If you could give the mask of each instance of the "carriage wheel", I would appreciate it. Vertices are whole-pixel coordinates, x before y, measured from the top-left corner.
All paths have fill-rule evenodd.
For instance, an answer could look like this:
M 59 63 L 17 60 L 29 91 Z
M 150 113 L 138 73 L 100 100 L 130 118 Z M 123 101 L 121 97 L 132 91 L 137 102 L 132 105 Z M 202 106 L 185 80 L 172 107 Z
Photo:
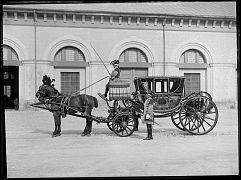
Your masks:
M 117 136 L 125 137 L 130 136 L 134 131 L 134 127 L 136 127 L 136 122 L 133 115 L 132 115 L 128 113 L 118 113 L 114 118 L 112 122 L 112 128 L 115 134 L 119 135 Z
M 111 122 L 107 122 L 107 125 L 110 130 L 113 131 L 112 126 L 112 120 Z
M 198 96 L 189 99 L 181 106 L 179 114 L 179 119 L 184 129 L 189 132 L 193 134 L 200 135 L 206 134 L 212 130 L 215 126 L 217 122 L 218 118 L 218 110 L 215 104 L 210 98 L 202 96 Z
M 108 122 L 107 121 L 107 125 L 110 130 L 113 131 L 112 126 L 112 121 Z M 112 119 L 113 117 L 110 113 L 109 116 L 107 118 L 108 120 L 111 116 Z
M 185 129 L 183 127 L 179 118 L 179 113 L 175 113 L 175 114 L 171 116 L 171 119 L 174 125 L 179 129 L 183 131 L 185 131 Z

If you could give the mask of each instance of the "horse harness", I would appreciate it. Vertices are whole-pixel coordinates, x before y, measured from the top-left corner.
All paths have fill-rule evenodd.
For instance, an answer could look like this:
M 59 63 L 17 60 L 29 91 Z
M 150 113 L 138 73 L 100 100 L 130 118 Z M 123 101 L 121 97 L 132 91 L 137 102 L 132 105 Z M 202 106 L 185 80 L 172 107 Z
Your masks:
M 50 111 L 54 110 L 50 107 L 53 105 L 55 105 L 59 106 L 57 111 L 61 111 L 62 116 L 65 117 L 66 117 L 67 112 L 69 108 L 69 105 L 70 97 L 66 96 L 58 95 L 53 97 L 52 97 L 48 100 L 46 101 L 45 106 L 49 106 L 48 107 Z M 55 101 L 57 98 L 61 98 L 61 99 L 60 103 L 56 103 Z
M 69 105 L 70 97 L 66 96 L 63 96 L 61 100 L 60 107 L 61 112 L 62 116 L 62 117 L 66 117 L 67 112 L 69 108 Z

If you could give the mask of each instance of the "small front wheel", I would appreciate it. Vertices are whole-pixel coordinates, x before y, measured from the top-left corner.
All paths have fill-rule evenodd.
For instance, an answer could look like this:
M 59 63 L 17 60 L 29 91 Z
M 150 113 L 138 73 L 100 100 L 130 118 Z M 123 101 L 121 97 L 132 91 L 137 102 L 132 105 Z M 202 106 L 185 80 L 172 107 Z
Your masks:
M 112 126 L 112 120 L 108 122 L 107 121 L 107 125 L 110 130 L 113 131 Z M 108 114 L 110 115 L 106 118 L 109 120 L 113 118 L 113 115 L 112 114 Z
M 134 131 L 136 126 L 136 122 L 134 116 L 128 113 L 119 113 L 113 118 L 112 125 L 112 129 L 116 135 L 117 134 L 118 136 L 125 137 L 130 136 Z

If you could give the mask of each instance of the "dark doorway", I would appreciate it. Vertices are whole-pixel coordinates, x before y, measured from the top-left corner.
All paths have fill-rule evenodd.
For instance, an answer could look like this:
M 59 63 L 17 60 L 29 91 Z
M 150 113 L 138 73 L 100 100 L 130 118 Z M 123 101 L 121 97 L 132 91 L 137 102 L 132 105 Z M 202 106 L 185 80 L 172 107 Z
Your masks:
M 4 101 L 5 109 L 14 109 L 18 110 L 19 106 L 19 67 L 17 66 L 4 66 L 3 69 L 4 87 Z

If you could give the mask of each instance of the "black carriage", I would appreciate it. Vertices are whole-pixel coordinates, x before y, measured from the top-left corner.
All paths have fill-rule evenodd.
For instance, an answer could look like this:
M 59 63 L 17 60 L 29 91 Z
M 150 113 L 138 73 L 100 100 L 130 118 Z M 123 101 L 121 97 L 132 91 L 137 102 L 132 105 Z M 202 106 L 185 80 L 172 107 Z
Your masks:
M 142 115 L 144 100 L 145 102 L 146 88 L 153 92 L 154 106 L 154 117 L 157 118 L 171 117 L 173 124 L 179 129 L 197 135 L 201 135 L 206 134 L 212 130 L 215 126 L 217 122 L 218 118 L 218 110 L 209 93 L 203 91 L 190 93 L 192 94 L 185 95 L 184 77 L 161 76 L 155 76 L 151 77 L 143 77 L 135 78 L 134 82 L 136 91 L 132 93 L 133 98 L 129 100 L 130 102 L 133 114 L 138 115 Z

